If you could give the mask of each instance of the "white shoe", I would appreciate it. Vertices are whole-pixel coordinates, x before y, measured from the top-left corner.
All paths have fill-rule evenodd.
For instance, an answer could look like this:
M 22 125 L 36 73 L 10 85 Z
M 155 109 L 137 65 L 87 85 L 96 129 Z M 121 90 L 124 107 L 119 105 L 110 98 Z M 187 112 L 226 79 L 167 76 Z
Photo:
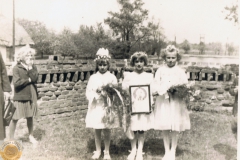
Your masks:
M 104 151 L 104 158 L 102 159 L 107 160 L 111 160 L 111 158 L 109 152 L 110 151 Z
M 31 135 L 29 135 L 29 141 L 33 144 L 38 144 L 38 141 Z
M 93 153 L 95 154 L 90 158 L 93 159 L 99 159 L 100 155 L 101 155 L 101 151 L 94 151 Z
M 132 152 L 128 155 L 127 160 L 134 160 L 136 155 L 136 150 L 133 150 L 128 152 Z

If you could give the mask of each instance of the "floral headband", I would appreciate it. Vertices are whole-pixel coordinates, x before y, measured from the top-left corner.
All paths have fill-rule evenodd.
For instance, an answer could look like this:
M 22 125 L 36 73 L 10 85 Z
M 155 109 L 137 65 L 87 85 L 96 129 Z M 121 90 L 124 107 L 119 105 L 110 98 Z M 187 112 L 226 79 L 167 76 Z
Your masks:
M 172 52 L 176 51 L 176 53 L 179 53 L 179 50 L 173 45 L 168 45 L 165 50 L 167 51 L 165 52 Z
M 110 57 L 108 49 L 101 48 L 97 51 L 96 56 L 97 57 L 93 60 L 96 61 L 100 59 L 110 60 L 111 59 L 111 55 Z
M 136 58 L 142 57 L 146 57 L 147 58 L 148 57 L 146 53 L 144 52 L 136 52 L 130 57 L 130 61 L 131 61 L 133 57 L 138 57 Z

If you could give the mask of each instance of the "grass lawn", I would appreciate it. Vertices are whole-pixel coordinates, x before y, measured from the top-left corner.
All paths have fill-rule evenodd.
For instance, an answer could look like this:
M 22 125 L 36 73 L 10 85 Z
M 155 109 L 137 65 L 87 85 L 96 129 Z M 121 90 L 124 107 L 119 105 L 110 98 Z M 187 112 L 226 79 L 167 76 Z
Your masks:
M 76 116 L 53 120 L 48 123 L 35 125 L 34 135 L 39 140 L 39 144 L 35 149 L 28 141 L 28 133 L 25 120 L 23 120 L 18 126 L 15 135 L 16 138 L 22 140 L 24 148 L 22 158 L 24 160 L 63 160 L 67 159 L 72 160 L 84 160 L 90 159 L 95 148 L 93 130 L 85 128 L 85 122 L 84 120 L 86 111 L 80 112 Z M 191 130 L 181 133 L 176 156 L 176 160 L 231 160 L 236 159 L 237 149 L 236 141 L 231 131 L 230 123 L 231 119 L 230 113 L 225 112 L 221 113 L 207 112 L 193 112 L 190 114 L 191 120 Z M 157 131 L 151 130 L 147 132 L 145 144 L 143 149 L 145 153 L 144 159 L 154 160 L 161 159 L 164 154 L 164 147 L 161 132 Z M 130 149 L 130 143 L 122 130 L 123 129 L 114 129 L 112 132 L 112 138 L 110 151 L 112 159 L 121 160 L 126 159 Z M 102 160 L 103 155 L 101 157 Z

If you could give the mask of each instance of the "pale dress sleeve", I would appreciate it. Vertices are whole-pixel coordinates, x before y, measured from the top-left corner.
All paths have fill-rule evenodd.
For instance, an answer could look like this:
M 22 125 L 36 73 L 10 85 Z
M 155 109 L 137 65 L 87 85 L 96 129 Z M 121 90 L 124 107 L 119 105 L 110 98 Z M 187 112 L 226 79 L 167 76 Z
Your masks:
M 154 90 L 154 77 L 152 73 L 149 73 L 149 77 L 147 78 L 149 78 L 150 86 L 150 95 L 151 101 L 151 105 L 154 103 L 152 94 Z
M 122 89 L 128 91 L 129 87 L 130 83 L 129 85 L 130 81 L 131 73 L 129 72 L 124 72 L 124 78 L 122 82 Z
M 97 98 L 99 96 L 96 92 L 96 87 L 93 86 L 95 86 L 94 82 L 94 78 L 96 78 L 96 77 L 92 75 L 89 79 L 86 89 L 86 96 L 89 102 L 91 102 L 95 96 Z
M 115 75 L 112 75 L 112 84 L 114 85 L 118 84 L 117 79 Z
M 188 78 L 187 74 L 186 74 L 184 69 L 180 69 L 179 74 L 180 72 L 180 81 L 179 79 L 180 84 L 188 84 Z
M 156 72 L 153 84 L 153 92 L 156 92 L 160 95 L 165 95 L 163 94 L 167 93 L 167 91 L 169 88 L 170 87 L 162 82 L 161 71 L 163 68 L 161 67 L 160 66 Z

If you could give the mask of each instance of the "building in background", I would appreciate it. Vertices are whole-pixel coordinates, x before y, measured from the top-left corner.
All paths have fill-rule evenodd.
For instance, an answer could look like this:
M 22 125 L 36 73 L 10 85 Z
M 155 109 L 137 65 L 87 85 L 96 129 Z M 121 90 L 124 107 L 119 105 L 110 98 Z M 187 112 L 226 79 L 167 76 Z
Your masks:
M 13 24 L 12 20 L 7 18 L 0 14 L 0 51 L 2 55 L 3 59 L 6 63 L 15 61 L 14 60 L 13 49 Z M 15 53 L 23 46 L 27 44 L 33 45 L 34 43 L 30 36 L 29 35 L 23 27 L 16 22 L 15 23 Z

